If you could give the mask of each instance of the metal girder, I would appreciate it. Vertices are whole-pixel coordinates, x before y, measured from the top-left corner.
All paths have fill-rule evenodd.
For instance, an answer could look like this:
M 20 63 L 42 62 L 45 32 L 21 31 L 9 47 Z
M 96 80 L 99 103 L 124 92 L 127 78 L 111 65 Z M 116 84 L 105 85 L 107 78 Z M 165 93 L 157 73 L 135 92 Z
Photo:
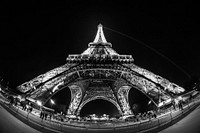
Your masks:
M 129 86 L 121 86 L 118 91 L 118 93 L 117 93 L 120 104 L 122 107 L 124 114 L 124 115 L 128 115 L 133 114 L 130 108 L 129 102 L 128 99 L 128 94 L 131 87 Z
M 152 92 L 157 94 L 167 100 L 171 97 L 162 89 L 153 82 L 144 77 L 143 77 L 132 71 L 122 67 L 120 65 L 114 64 L 116 65 L 108 66 L 103 67 L 105 68 L 100 68 L 96 66 L 85 65 L 79 66 L 68 71 L 67 71 L 61 75 L 47 82 L 40 88 L 32 92 L 30 97 L 34 99 L 37 99 L 45 101 L 50 97 L 60 90 L 59 85 L 65 86 L 69 87 L 72 93 L 72 99 L 69 107 L 68 114 L 75 114 L 78 108 L 80 112 L 80 110 L 79 105 L 81 101 L 82 98 L 84 102 L 85 100 L 86 102 L 90 95 L 92 94 L 86 94 L 88 98 L 84 99 L 83 94 L 84 91 L 79 87 L 75 85 L 73 85 L 73 83 L 85 80 L 93 79 L 110 80 L 116 81 L 119 79 L 123 80 L 128 83 L 126 84 L 129 86 L 137 86 L 137 87 L 141 92 L 145 94 L 157 104 L 159 103 L 155 99 L 151 94 Z M 128 92 L 130 88 L 131 87 L 123 87 L 120 89 L 118 88 L 120 90 L 115 90 L 116 88 L 114 88 L 114 92 L 115 94 L 117 92 L 117 99 L 112 97 L 112 98 L 108 96 L 104 96 L 104 98 L 111 99 L 112 99 L 112 102 L 115 101 L 115 104 L 119 102 L 119 106 L 117 106 L 121 108 L 117 110 L 121 110 L 124 114 L 132 114 L 129 105 L 127 98 Z M 98 97 L 98 95 L 97 95 L 93 97 Z M 100 96 L 103 97 L 103 95 Z
M 23 85 L 19 85 L 17 88 L 18 90 L 24 93 L 28 93 L 26 92 L 31 91 L 37 89 L 36 87 L 41 84 L 45 82 L 46 82 L 52 78 L 56 77 L 55 76 L 60 74 L 69 69 L 73 66 L 75 65 L 73 64 L 63 64 L 65 65 L 56 68 L 49 71 L 44 74 L 42 74 L 31 80 L 22 84 Z
M 45 83 L 42 87 L 43 89 L 46 88 L 47 90 L 50 89 L 62 81 L 64 81 L 66 85 L 67 84 L 71 82 L 74 82 L 74 80 L 94 79 L 109 79 L 114 80 L 118 78 L 122 78 L 137 86 L 143 86 L 145 87 L 140 87 L 144 89 L 145 93 L 146 92 L 148 91 L 146 86 L 148 86 L 148 88 L 152 88 L 156 87 L 155 83 L 137 75 L 137 73 L 131 72 L 127 72 L 127 70 L 120 67 L 122 66 L 116 65 L 117 66 L 113 65 L 112 66 L 108 66 L 104 68 L 97 68 L 90 66 L 78 66 L 76 67 L 81 67 L 66 72 L 62 75 Z M 31 93 L 34 94 L 34 92 Z M 118 68 L 122 68 L 120 69 Z
M 115 105 L 116 109 L 117 108 L 119 112 L 119 114 L 123 115 L 122 111 L 119 104 L 118 103 L 115 97 L 113 96 L 115 95 L 109 96 L 107 96 L 102 93 L 97 93 L 99 94 L 96 94 L 92 96 L 90 96 L 86 95 L 84 98 L 82 103 L 81 103 L 79 108 L 77 112 L 77 115 L 80 115 L 80 112 L 84 105 L 85 105 L 89 102 L 97 99 L 101 99 L 106 100 L 110 102 Z
M 82 96 L 82 91 L 80 87 L 80 86 L 75 85 L 71 85 L 69 86 L 71 93 L 71 101 L 68 109 L 67 114 L 71 115 L 75 115 L 75 111 L 77 110 L 81 100 Z

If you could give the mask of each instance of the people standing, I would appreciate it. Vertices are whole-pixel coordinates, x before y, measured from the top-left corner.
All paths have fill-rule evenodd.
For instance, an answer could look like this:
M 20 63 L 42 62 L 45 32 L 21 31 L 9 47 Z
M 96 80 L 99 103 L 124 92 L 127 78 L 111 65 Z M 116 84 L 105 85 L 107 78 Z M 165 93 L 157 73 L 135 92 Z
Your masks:
M 45 121 L 47 118 L 48 114 L 46 112 L 44 115 Z
M 176 110 L 176 104 L 174 100 L 172 102 L 173 109 Z
M 49 118 L 51 122 L 52 115 L 50 112 L 49 117 Z
M 183 110 L 183 103 L 181 99 L 179 102 L 179 109 Z
M 42 110 L 40 113 L 40 118 L 42 118 Z
M 43 121 L 44 117 L 44 113 L 45 112 L 41 111 L 40 116 L 40 117 Z

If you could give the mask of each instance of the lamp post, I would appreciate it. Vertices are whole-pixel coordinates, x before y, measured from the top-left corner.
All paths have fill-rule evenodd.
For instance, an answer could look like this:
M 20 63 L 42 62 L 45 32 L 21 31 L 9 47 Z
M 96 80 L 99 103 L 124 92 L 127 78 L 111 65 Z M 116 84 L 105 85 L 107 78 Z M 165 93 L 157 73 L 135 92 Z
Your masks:
M 42 106 L 42 102 L 41 101 L 37 101 L 37 104 L 41 107 Z
M 43 106 L 41 101 L 37 100 L 36 102 L 40 109 L 40 112 L 42 110 L 42 106 Z
M 55 101 L 51 99 L 50 98 L 51 106 L 52 109 L 52 105 L 56 104 L 55 103 Z

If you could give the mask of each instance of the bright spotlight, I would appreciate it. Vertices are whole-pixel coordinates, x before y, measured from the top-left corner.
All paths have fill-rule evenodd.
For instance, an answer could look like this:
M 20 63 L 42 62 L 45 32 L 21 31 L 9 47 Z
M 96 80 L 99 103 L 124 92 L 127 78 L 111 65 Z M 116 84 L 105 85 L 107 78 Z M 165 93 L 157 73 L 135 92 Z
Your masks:
M 40 106 L 42 106 L 42 102 L 41 101 L 37 101 L 37 104 Z
M 55 104 L 54 100 L 50 99 L 51 104 Z

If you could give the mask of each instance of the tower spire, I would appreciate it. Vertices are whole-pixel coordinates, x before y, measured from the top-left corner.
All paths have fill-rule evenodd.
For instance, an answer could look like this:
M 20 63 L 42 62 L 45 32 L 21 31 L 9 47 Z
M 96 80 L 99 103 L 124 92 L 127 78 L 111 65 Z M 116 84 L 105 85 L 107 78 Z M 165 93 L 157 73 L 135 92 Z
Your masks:
M 98 30 L 95 38 L 93 42 L 94 43 L 107 43 L 106 39 L 103 32 L 103 25 L 101 24 L 98 25 Z

